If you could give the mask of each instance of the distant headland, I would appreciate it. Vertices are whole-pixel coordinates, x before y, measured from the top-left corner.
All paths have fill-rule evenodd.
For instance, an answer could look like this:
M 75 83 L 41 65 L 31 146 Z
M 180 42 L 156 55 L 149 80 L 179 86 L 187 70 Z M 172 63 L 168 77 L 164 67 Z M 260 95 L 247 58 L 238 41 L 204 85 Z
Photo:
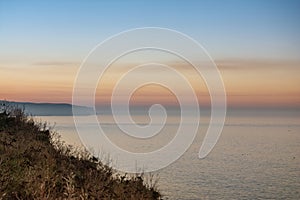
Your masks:
M 24 111 L 27 115 L 40 116 L 71 116 L 73 115 L 72 110 L 72 106 L 71 104 L 63 103 L 43 103 L 23 102 L 17 102 L 4 100 L 0 100 L 0 105 L 7 105 L 13 107 L 17 107 L 21 109 L 24 109 Z M 77 112 L 76 113 L 80 115 L 89 115 L 93 114 L 93 109 L 89 107 L 75 105 L 76 110 Z

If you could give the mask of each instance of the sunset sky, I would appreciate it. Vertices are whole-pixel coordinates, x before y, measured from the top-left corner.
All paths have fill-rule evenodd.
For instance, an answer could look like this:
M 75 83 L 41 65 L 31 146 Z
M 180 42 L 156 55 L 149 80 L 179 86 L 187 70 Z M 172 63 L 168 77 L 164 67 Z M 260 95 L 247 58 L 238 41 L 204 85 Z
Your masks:
M 233 107 L 295 107 L 300 108 L 300 7 L 300 1 L 255 0 L 251 1 L 234 0 L 216 1 L 99 1 L 32 1 L 0 0 L 0 99 L 15 101 L 46 102 L 62 102 L 71 103 L 73 83 L 81 63 L 87 55 L 98 43 L 115 34 L 129 29 L 141 27 L 162 27 L 176 30 L 185 33 L 203 45 L 218 66 L 224 82 L 229 105 Z M 136 105 L 142 105 L 158 101 L 172 105 L 177 103 L 172 93 L 164 88 L 152 85 L 136 91 L 133 101 Z M 96 103 L 100 105 L 108 105 L 112 87 L 129 63 L 119 61 L 114 68 L 108 71 L 97 93 Z M 168 62 L 175 68 L 180 68 L 182 73 L 186 75 L 197 93 L 200 103 L 209 104 L 209 98 L 204 82 L 192 72 L 189 66 L 174 59 Z M 147 59 L 147 56 L 143 57 L 136 55 L 131 57 L 131 63 L 136 65 L 138 59 Z M 160 71 L 151 72 L 163 78 L 169 78 L 167 74 Z

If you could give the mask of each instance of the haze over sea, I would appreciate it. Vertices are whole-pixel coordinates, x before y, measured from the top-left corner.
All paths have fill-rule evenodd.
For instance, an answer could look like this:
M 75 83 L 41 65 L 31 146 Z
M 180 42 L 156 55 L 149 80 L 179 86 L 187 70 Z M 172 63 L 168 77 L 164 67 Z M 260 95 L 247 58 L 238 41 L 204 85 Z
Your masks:
M 82 134 L 90 138 L 90 145 L 100 148 L 103 141 L 99 141 L 95 129 L 99 125 L 91 120 L 91 106 L 95 105 L 99 121 L 108 138 L 121 148 L 131 152 L 152 152 L 165 146 L 174 138 L 180 122 L 180 111 L 174 107 L 197 107 L 221 109 L 227 105 L 227 115 L 224 128 L 216 145 L 207 157 L 200 160 L 198 154 L 209 126 L 210 111 L 200 110 L 201 118 L 197 136 L 186 152 L 175 163 L 155 172 L 160 176 L 158 188 L 168 199 L 295 199 L 300 200 L 300 37 L 300 0 L 237 0 L 141 1 L 137 0 L 125 1 L 116 0 L 104 1 L 72 1 L 0 0 L 0 104 L 19 104 L 36 117 L 51 124 L 56 123 L 55 129 L 66 143 L 81 146 L 81 141 L 74 124 L 72 111 L 77 110 L 80 120 L 87 129 Z M 148 107 L 157 104 L 164 106 L 167 110 L 168 118 L 160 133 L 150 138 L 138 139 L 124 134 L 117 126 L 121 125 L 133 129 L 133 125 L 123 121 L 116 123 L 113 119 L 111 112 L 104 109 L 112 107 L 117 110 L 124 105 L 132 107 L 131 117 L 140 127 L 149 124 Z M 185 131 L 179 142 L 189 141 L 192 131 Z M 172 158 L 173 154 L 159 154 L 164 156 L 160 161 L 144 163 L 149 165 L 163 162 L 165 158 Z M 154 127 L 162 126 L 161 115 L 154 115 L 155 122 Z M 190 127 L 193 117 L 190 112 L 184 127 Z M 124 166 L 118 157 L 111 157 L 112 162 Z M 125 117 L 130 114 L 119 113 L 117 116 Z M 147 135 L 144 130 L 136 134 Z M 173 148 L 176 155 L 181 150 Z M 125 161 L 129 157 L 119 156 Z
M 159 175 L 159 190 L 170 199 L 260 199 L 300 199 L 300 193 L 300 114 L 298 110 L 288 109 L 282 110 L 268 109 L 230 109 L 228 113 L 221 137 L 212 152 L 205 159 L 199 160 L 198 153 L 208 126 L 210 116 L 204 112 L 201 113 L 200 125 L 198 133 L 193 143 L 185 154 L 173 164 L 154 173 Z M 149 152 L 165 146 L 174 136 L 178 127 L 180 115 L 174 113 L 168 116 L 167 122 L 162 130 L 158 135 L 146 140 L 134 139 L 126 135 L 120 130 L 110 114 L 98 116 L 101 126 L 111 141 L 124 149 L 134 152 Z M 40 116 L 36 117 L 52 124 L 56 123 L 55 130 L 59 132 L 66 143 L 80 146 L 81 143 L 75 128 L 72 116 Z M 136 113 L 131 117 L 139 124 L 147 124 L 149 120 L 147 113 Z M 89 122 L 89 116 L 81 116 L 82 121 Z M 86 133 L 93 137 L 95 132 Z M 92 127 L 97 124 L 88 124 Z M 102 141 L 97 141 L 100 145 Z

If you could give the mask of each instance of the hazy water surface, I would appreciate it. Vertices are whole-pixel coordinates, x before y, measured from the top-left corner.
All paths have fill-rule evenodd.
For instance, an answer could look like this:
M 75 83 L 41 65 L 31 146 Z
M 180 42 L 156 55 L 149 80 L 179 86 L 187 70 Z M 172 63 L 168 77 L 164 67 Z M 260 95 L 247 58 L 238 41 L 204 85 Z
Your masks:
M 198 157 L 198 152 L 207 129 L 208 117 L 203 117 L 200 123 L 198 134 L 192 145 L 184 155 L 174 163 L 167 167 L 157 172 L 160 178 L 158 187 L 163 194 L 170 199 L 300 199 L 300 122 L 298 112 L 285 113 L 280 111 L 276 113 L 272 112 L 233 112 L 228 116 L 221 136 L 217 144 L 209 156 L 201 160 Z M 160 134 L 146 141 L 132 138 L 122 133 L 112 120 L 111 116 L 101 116 L 102 127 L 113 142 L 126 150 L 136 152 L 149 152 L 166 145 L 174 136 L 178 127 L 178 116 L 172 116 Z M 77 145 L 81 144 L 75 129 L 72 116 L 50 116 L 48 117 L 38 117 L 51 123 L 57 122 L 55 129 L 61 134 L 63 139 L 68 143 Z M 137 123 L 143 124 L 149 121 L 147 116 L 138 115 L 134 117 Z M 82 120 L 88 122 L 89 117 L 82 116 Z

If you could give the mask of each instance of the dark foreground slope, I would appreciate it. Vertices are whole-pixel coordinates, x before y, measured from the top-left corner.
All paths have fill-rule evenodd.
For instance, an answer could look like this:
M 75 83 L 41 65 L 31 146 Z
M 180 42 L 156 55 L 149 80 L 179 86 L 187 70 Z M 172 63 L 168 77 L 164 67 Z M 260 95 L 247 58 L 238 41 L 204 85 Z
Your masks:
M 113 170 L 90 156 L 85 152 L 77 152 L 77 156 L 73 156 L 74 154 L 73 150 L 63 145 L 55 139 L 52 133 L 46 130 L 44 126 L 35 123 L 31 120 L 26 118 L 20 110 L 14 110 L 10 115 L 0 114 L 0 199 L 159 199 L 160 195 L 152 186 L 144 185 L 142 176 L 136 176 L 130 178 L 115 174 Z

